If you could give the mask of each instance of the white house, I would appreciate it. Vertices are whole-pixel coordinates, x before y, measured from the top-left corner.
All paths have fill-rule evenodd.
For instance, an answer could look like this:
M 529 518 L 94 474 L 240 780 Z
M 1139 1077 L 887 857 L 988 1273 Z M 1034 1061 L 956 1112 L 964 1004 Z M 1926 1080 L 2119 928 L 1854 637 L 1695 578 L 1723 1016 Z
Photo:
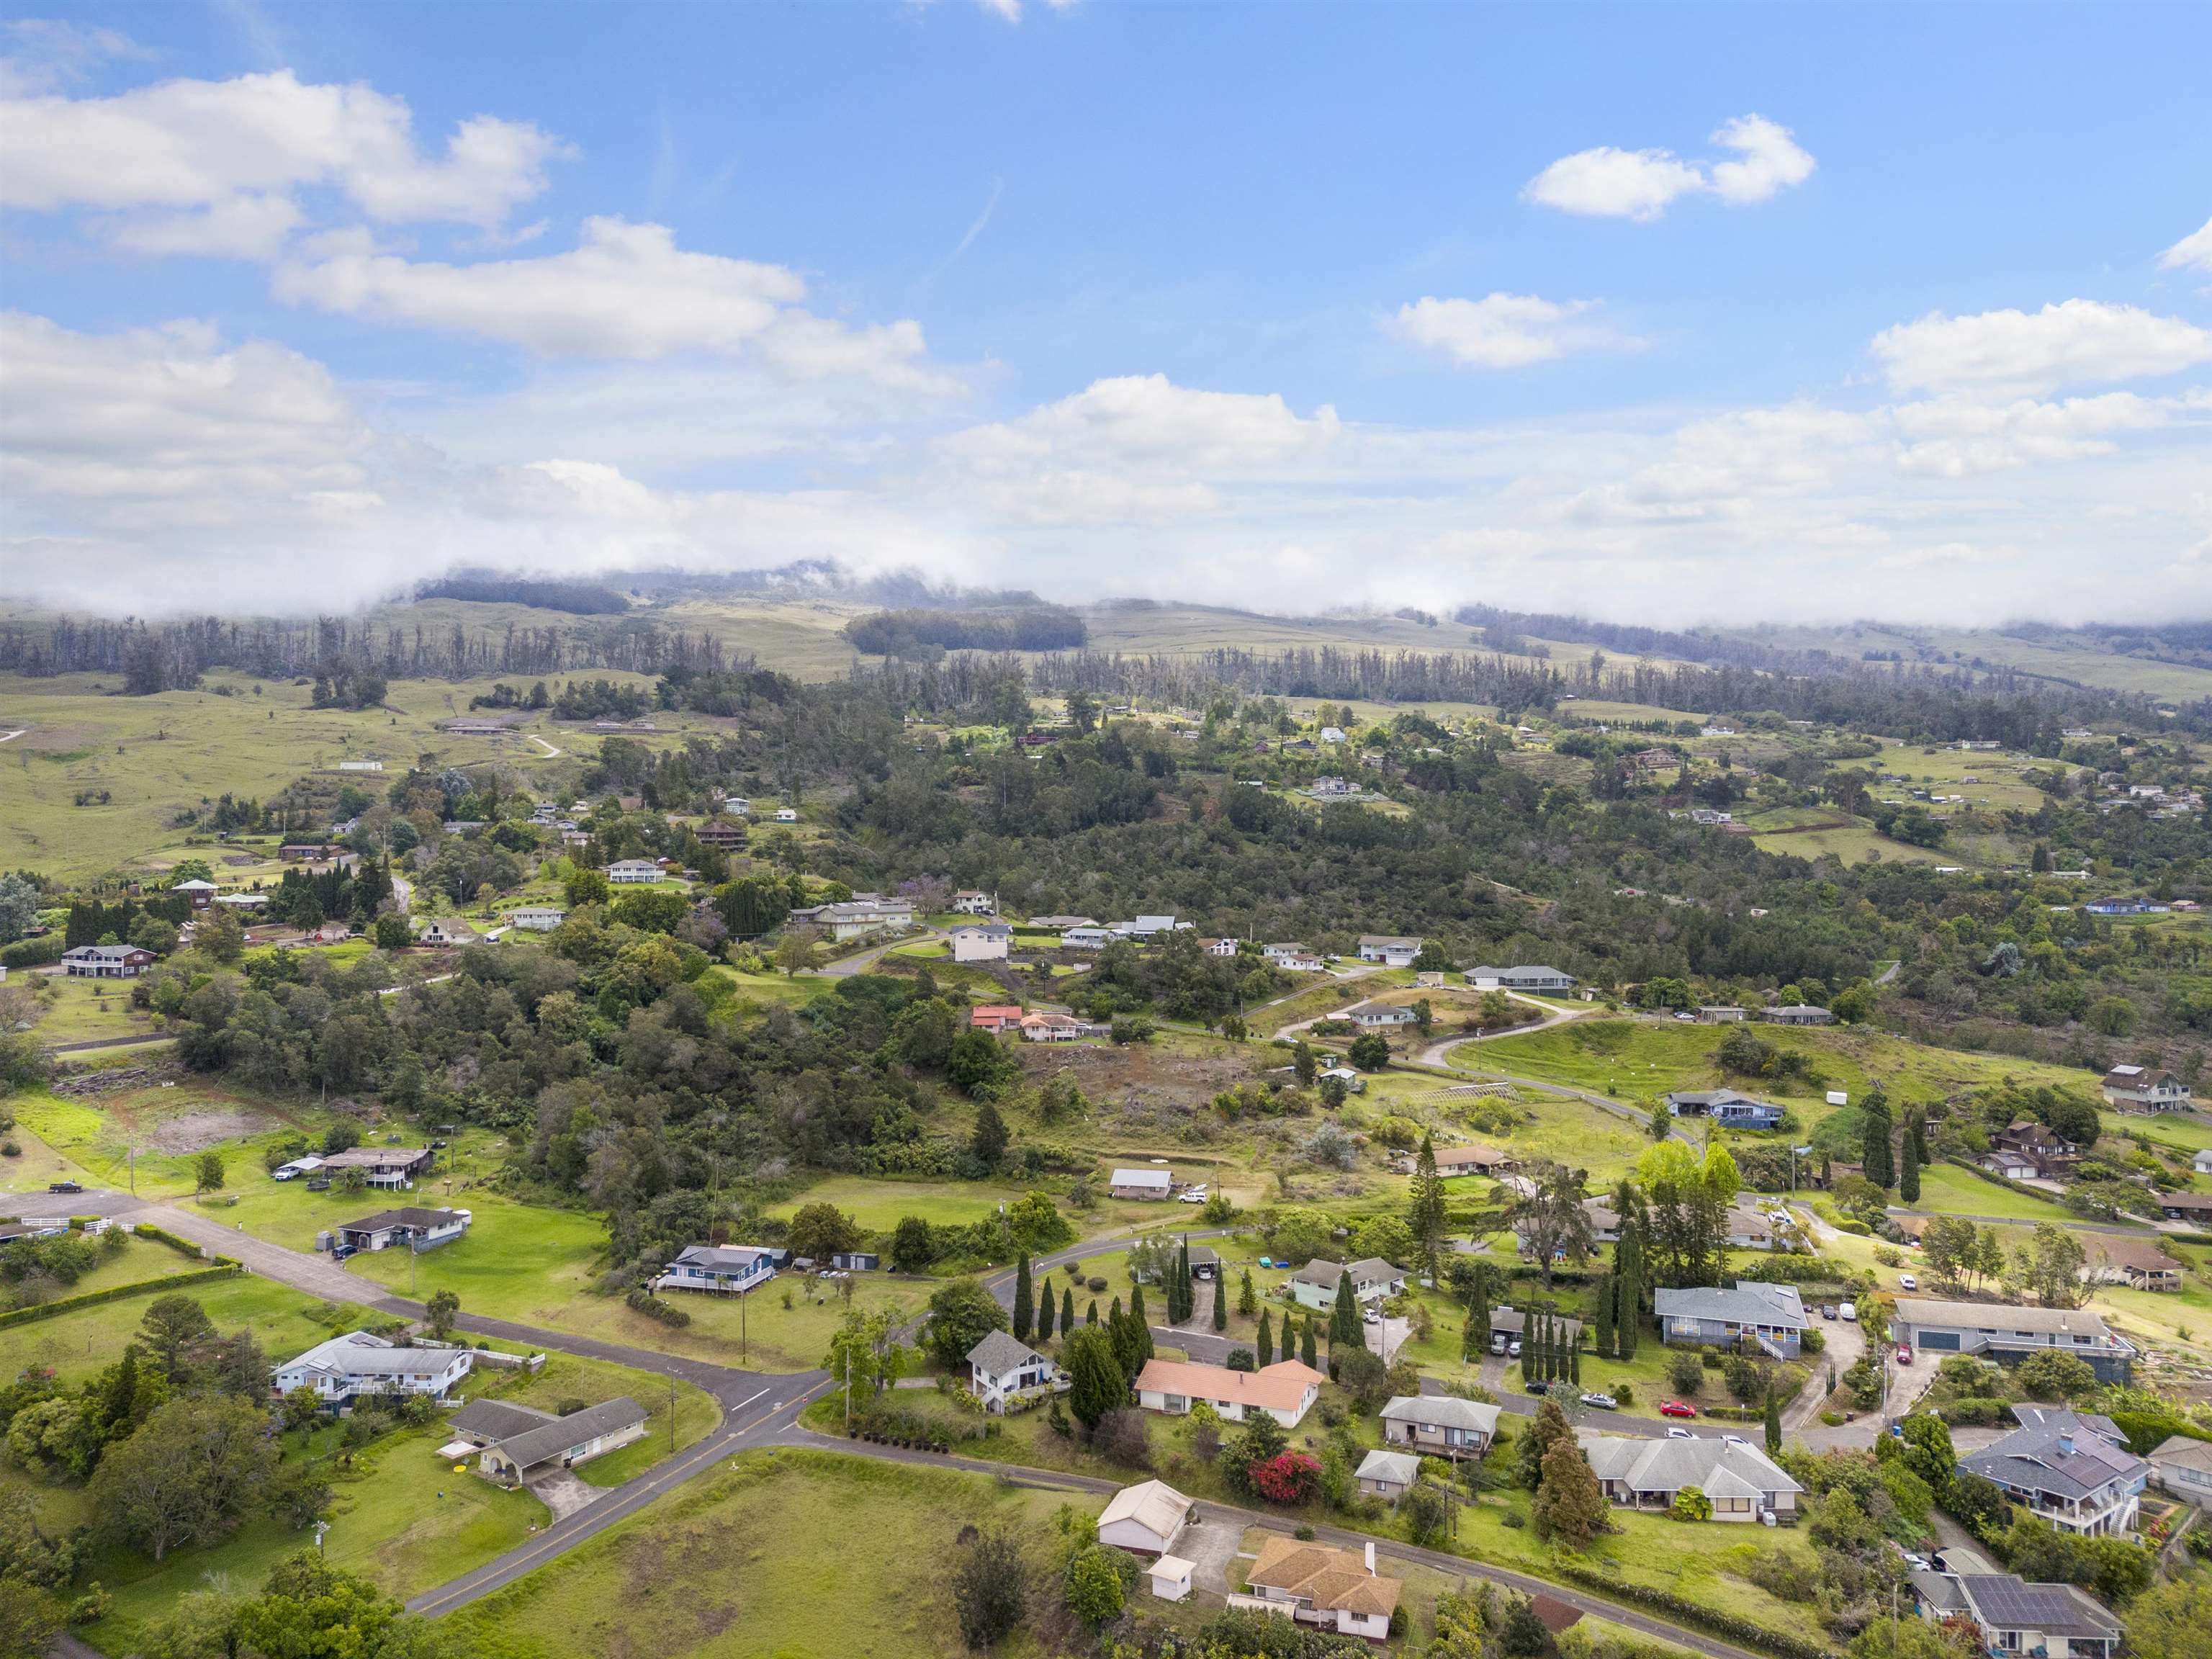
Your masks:
M 1164 1200 L 1171 1195 L 1173 1184 L 1171 1172 L 1164 1169 L 1152 1168 L 1118 1169 L 1112 1170 L 1109 1181 L 1109 1192 L 1116 1198 L 1143 1200 Z
M 2203 1508 L 2212 1508 L 2212 1443 L 2176 1434 L 2153 1449 L 2149 1458 L 2153 1480 L 2164 1492 Z
M 1423 940 L 1415 937 L 1363 935 L 1358 941 L 1358 953 L 1361 960 L 1395 968 L 1411 967 L 1422 949 Z
M 646 1433 L 648 1413 L 629 1397 L 621 1397 L 561 1416 L 501 1402 L 486 1402 L 544 1419 L 479 1447 L 479 1473 L 506 1484 L 518 1486 L 560 1469 L 571 1468 L 636 1441 Z M 453 1426 L 462 1427 L 458 1413 Z
M 653 860 L 640 859 L 622 860 L 605 866 L 605 874 L 611 884 L 649 884 L 659 880 L 661 873 L 659 866 Z
M 2106 1102 L 2122 1112 L 2153 1114 L 2191 1109 L 2191 1101 L 2190 1086 L 2169 1072 L 2134 1065 L 2114 1066 L 2102 1079 L 2100 1087 Z
M 773 821 L 779 823 L 794 823 L 799 821 L 799 814 L 796 809 L 787 806 L 776 809 L 773 814 Z
M 1003 1330 L 988 1333 L 966 1356 L 971 1372 L 971 1389 L 988 1413 L 1002 1413 L 1011 1402 L 1050 1392 L 1063 1385 L 1059 1367 L 1049 1358 Z
M 1406 1285 L 1403 1271 L 1386 1261 L 1371 1257 L 1346 1266 L 1318 1259 L 1310 1261 L 1288 1281 L 1285 1287 L 1293 1301 L 1304 1307 L 1320 1310 L 1334 1305 L 1340 1280 L 1349 1273 L 1357 1301 L 1366 1302 L 1403 1293 Z
M 1286 1427 L 1296 1427 L 1314 1404 L 1325 1376 L 1296 1360 L 1281 1360 L 1253 1372 L 1231 1370 L 1224 1366 L 1155 1359 L 1148 1360 L 1133 1383 L 1141 1407 L 1171 1414 L 1187 1414 L 1197 1400 L 1209 1402 L 1225 1421 L 1243 1422 L 1249 1412 L 1267 1411 Z
M 1004 922 L 991 921 L 954 927 L 950 933 L 954 962 L 962 963 L 1008 960 L 1014 930 Z
M 1372 1541 L 1358 1553 L 1278 1534 L 1268 1538 L 1246 1575 L 1252 1595 L 1229 1595 L 1231 1607 L 1255 1607 L 1290 1616 L 1296 1621 L 1379 1643 L 1385 1640 L 1403 1588 L 1401 1581 L 1376 1574 Z
M 1500 989 L 1557 994 L 1571 990 L 1577 982 L 1573 976 L 1547 966 L 1520 965 L 1510 967 L 1478 966 L 1466 970 L 1469 984 L 1477 989 Z
M 1098 949 L 1111 942 L 1115 936 L 1111 929 L 1095 924 L 1080 924 L 1062 929 L 1062 943 L 1065 947 L 1082 949 Z
M 549 932 L 560 927 L 565 920 L 565 910 L 551 906 L 522 906 L 508 911 L 505 919 L 512 927 L 531 931 Z
M 1414 1395 L 1391 1398 L 1380 1413 L 1385 1443 L 1417 1452 L 1456 1459 L 1463 1456 L 1481 1457 L 1495 1437 L 1500 1407 L 1448 1395 Z
M 2192 1159 L 2192 1168 L 2197 1174 L 2212 1174 L 2212 1149 L 2205 1149 L 2197 1152 Z
M 975 890 L 961 890 L 953 895 L 951 908 L 957 914 L 991 917 L 996 914 L 996 902 L 992 894 Z
M 155 952 L 135 945 L 80 945 L 66 951 L 61 958 L 67 977 L 135 978 L 143 974 L 155 961 Z
M 469 1210 L 409 1206 L 380 1212 L 332 1229 L 335 1241 L 348 1251 L 374 1251 L 391 1248 L 408 1248 L 419 1251 L 450 1243 L 465 1236 L 473 1218 Z
M 1169 1554 L 1189 1522 L 1194 1511 L 1194 1501 L 1156 1479 L 1128 1486 L 1118 1492 L 1098 1516 L 1097 1531 L 1100 1543 L 1153 1559 Z
M 368 1331 L 357 1331 L 329 1339 L 272 1370 L 273 1393 L 281 1397 L 307 1388 L 324 1403 L 342 1408 L 358 1396 L 371 1395 L 422 1395 L 441 1400 L 471 1370 L 472 1352 L 467 1348 L 400 1347 Z

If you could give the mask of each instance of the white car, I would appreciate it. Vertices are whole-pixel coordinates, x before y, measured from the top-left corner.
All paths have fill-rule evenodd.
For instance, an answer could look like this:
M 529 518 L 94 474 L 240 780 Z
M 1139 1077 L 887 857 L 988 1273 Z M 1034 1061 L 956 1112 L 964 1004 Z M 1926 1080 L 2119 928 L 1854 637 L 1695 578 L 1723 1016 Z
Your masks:
M 1179 1201 L 1188 1204 L 1204 1204 L 1207 1199 L 1207 1194 L 1204 1188 L 1193 1188 L 1178 1195 Z
M 1900 1289 L 1910 1291 L 1917 1290 L 1916 1276 L 1909 1273 L 1901 1274 L 1899 1278 Z
M 1857 1316 L 1855 1304 L 1847 1301 L 1840 1304 L 1838 1310 L 1839 1317 L 1845 1322 L 1856 1322 Z

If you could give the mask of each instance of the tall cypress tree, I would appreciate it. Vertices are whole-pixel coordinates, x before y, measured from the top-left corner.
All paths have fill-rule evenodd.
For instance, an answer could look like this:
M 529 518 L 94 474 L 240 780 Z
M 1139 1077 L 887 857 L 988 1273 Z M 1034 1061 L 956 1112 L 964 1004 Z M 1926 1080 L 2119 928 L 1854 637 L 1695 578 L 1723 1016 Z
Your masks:
M 1425 1132 L 1419 1151 L 1415 1170 L 1410 1186 L 1408 1224 L 1420 1253 L 1425 1271 L 1433 1282 L 1439 1275 L 1439 1258 L 1447 1225 L 1447 1208 L 1444 1188 L 1437 1169 L 1431 1135 Z
M 1097 1305 L 1095 1297 L 1089 1300 L 1085 1317 L 1085 1324 L 1089 1327 L 1097 1327 L 1100 1322 Z
M 1060 1307 L 1060 1328 L 1063 1341 L 1074 1328 L 1074 1315 L 1072 1284 L 1063 1288 Z
M 1038 1299 L 1035 1340 L 1040 1346 L 1052 1339 L 1054 1327 L 1055 1304 L 1048 1282 L 1042 1285 Z
M 1340 1346 L 1348 1347 L 1360 1346 L 1362 1341 L 1361 1322 L 1348 1268 L 1341 1273 L 1332 1313 L 1329 1338 L 1332 1352 Z
M 1273 1363 L 1274 1345 L 1270 1314 L 1264 1310 L 1261 1316 L 1256 1340 L 1255 1350 L 1258 1364 L 1263 1368 Z
M 1915 1137 L 1909 1127 L 1903 1144 L 1903 1155 L 1898 1185 L 1900 1200 L 1906 1204 L 1917 1203 L 1921 1190 L 1921 1164 Z
M 1580 1346 L 1578 1334 L 1568 1337 L 1568 1376 L 1571 1383 L 1578 1387 L 1581 1382 L 1579 1360 Z
M 1907 1132 L 1913 1144 L 1917 1162 L 1922 1168 L 1927 1167 L 1930 1161 L 1925 1134 L 1925 1113 L 1923 1108 L 1915 1107 L 1910 1113 L 1907 1121 Z
M 1025 1250 L 1018 1261 L 1012 1316 L 1012 1333 L 1018 1341 L 1029 1342 L 1035 1322 L 1035 1300 L 1030 1260 Z
M 1641 1296 L 1644 1278 L 1641 1231 L 1624 1215 L 1622 1236 L 1615 1252 L 1616 1304 L 1615 1319 L 1615 1343 L 1620 1358 L 1625 1362 L 1634 1360 L 1640 1335 Z
M 1489 1340 L 1491 1324 L 1490 1283 L 1488 1272 L 1478 1267 L 1474 1293 L 1469 1299 L 1468 1316 L 1469 1344 L 1479 1352 L 1486 1349 Z
M 1866 1178 L 1884 1189 L 1896 1186 L 1896 1171 L 1891 1140 L 1893 1121 L 1885 1092 L 1877 1086 L 1865 1097 L 1862 1108 L 1863 1120 L 1863 1158 Z
M 1613 1353 L 1613 1311 L 1615 1298 L 1615 1280 L 1611 1273 L 1600 1277 L 1597 1284 L 1594 1321 L 1595 1329 L 1595 1350 L 1598 1357 L 1610 1358 Z
M 1194 1294 L 1188 1239 L 1186 1236 L 1181 1243 L 1168 1298 L 1168 1319 L 1170 1325 L 1179 1324 L 1188 1318 L 1194 1304 Z
M 1771 1370 L 1767 1375 L 1764 1408 L 1765 1449 L 1770 1457 L 1778 1455 L 1784 1447 L 1780 1408 Z
M 1318 1360 L 1316 1322 L 1310 1312 L 1304 1322 L 1300 1348 L 1300 1357 L 1302 1363 L 1310 1369 L 1318 1369 Z

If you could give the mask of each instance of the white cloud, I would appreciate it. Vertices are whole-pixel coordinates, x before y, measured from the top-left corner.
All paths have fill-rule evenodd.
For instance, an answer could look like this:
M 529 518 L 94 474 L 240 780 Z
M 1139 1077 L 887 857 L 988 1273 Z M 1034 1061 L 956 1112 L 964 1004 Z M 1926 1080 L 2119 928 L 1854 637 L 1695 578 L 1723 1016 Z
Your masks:
M 2177 319 L 2164 318 L 2136 307 L 2074 298 L 2029 313 L 2010 309 L 1954 318 L 1937 313 L 1882 331 L 1871 343 L 1892 384 L 1907 389 L 2033 392 L 2088 382 L 2112 382 L 2170 374 L 2212 359 L 2212 333 Z
M 2209 219 L 2205 225 L 2168 248 L 2161 256 L 2159 263 L 2161 269 L 2187 269 L 2212 274 L 2212 219 Z
M 0 58 L 0 97 L 37 94 L 77 82 L 100 64 L 114 59 L 143 58 L 150 55 L 117 30 L 57 19 L 15 19 L 0 24 L 0 36 L 4 36 L 8 50 Z
M 1724 201 L 1736 205 L 1765 201 L 1783 189 L 1802 184 L 1815 170 L 1814 158 L 1795 143 L 1788 129 L 1753 113 L 1731 120 L 1712 136 L 1714 142 L 1739 154 L 1741 160 L 1716 162 L 1711 168 L 1711 188 Z
M 724 356 L 754 351 L 793 374 L 847 374 L 909 380 L 920 377 L 924 343 L 920 325 L 910 319 L 856 329 L 798 309 L 807 291 L 802 277 L 781 266 L 678 250 L 666 227 L 597 216 L 585 222 L 581 246 L 562 254 L 459 265 L 355 250 L 279 269 L 273 285 L 279 298 L 328 310 L 504 340 L 549 356 L 650 360 L 690 351 Z
M 1732 119 L 1711 136 L 1714 143 L 1737 154 L 1738 159 L 1706 164 L 1681 159 L 1668 149 L 1626 150 L 1606 145 L 1570 155 L 1550 164 L 1524 187 L 1523 197 L 1533 202 L 1578 216 L 1619 217 L 1645 222 L 1660 217 L 1673 203 L 1687 195 L 1710 193 L 1735 206 L 1761 202 L 1809 177 L 1817 165 L 1812 156 L 1796 143 L 1789 130 L 1761 116 L 1751 114 Z
M 180 254 L 258 260 L 273 258 L 301 222 L 301 212 L 290 198 L 280 193 L 240 193 L 195 210 L 181 212 L 145 212 L 116 216 L 103 222 L 103 232 L 109 245 L 129 252 L 156 255 Z
M 1593 301 L 1556 301 L 1498 292 L 1478 301 L 1427 297 L 1404 306 L 1384 323 L 1388 330 L 1411 343 L 1443 352 L 1462 366 L 1497 368 L 1516 368 L 1555 358 L 1569 351 L 1633 344 L 1593 325 L 1576 321 L 1595 308 Z
M 2203 399 L 2150 399 L 2127 392 L 2048 403 L 2028 398 L 1996 404 L 1956 396 L 1898 406 L 1890 414 L 1906 442 L 1899 453 L 1899 465 L 1905 471 L 1954 478 L 2010 469 L 2033 463 L 2056 463 L 2113 453 L 2115 434 L 2159 428 Z
M 15 94 L 0 104 L 9 152 L 0 178 L 0 205 L 27 210 L 221 209 L 243 197 L 261 197 L 313 187 L 335 188 L 372 218 L 391 223 L 439 222 L 495 227 L 545 188 L 547 168 L 567 148 L 532 124 L 478 115 L 459 124 L 439 156 L 417 145 L 407 103 L 365 86 L 305 85 L 289 70 L 221 81 L 173 80 L 98 99 Z

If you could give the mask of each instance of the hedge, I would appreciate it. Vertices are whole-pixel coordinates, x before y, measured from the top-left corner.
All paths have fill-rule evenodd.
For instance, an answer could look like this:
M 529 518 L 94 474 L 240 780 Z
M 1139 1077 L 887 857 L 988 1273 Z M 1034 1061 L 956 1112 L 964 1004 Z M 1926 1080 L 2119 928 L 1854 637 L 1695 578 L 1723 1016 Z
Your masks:
M 1668 1591 L 1621 1581 L 1617 1576 L 1571 1563 L 1559 1563 L 1555 1569 L 1560 1577 L 1609 1597 L 1644 1606 L 1662 1613 L 1685 1625 L 1720 1638 L 1763 1650 L 1787 1659 L 1830 1659 L 1832 1649 L 1684 1598 Z
M 203 1247 L 149 1223 L 137 1223 L 131 1225 L 133 1236 L 161 1243 L 181 1254 L 197 1261 L 203 1259 L 204 1253 Z M 217 1261 L 228 1259 L 217 1257 Z
M 58 1298 L 52 1301 L 0 1313 L 0 1328 L 40 1321 L 85 1308 L 133 1297 L 171 1291 L 237 1275 L 243 1271 L 239 1263 L 225 1261 L 220 1264 L 151 1280 Z
M 67 948 L 65 933 L 58 930 L 44 936 L 20 940 L 0 949 L 0 964 L 11 969 L 22 969 L 58 962 Z

